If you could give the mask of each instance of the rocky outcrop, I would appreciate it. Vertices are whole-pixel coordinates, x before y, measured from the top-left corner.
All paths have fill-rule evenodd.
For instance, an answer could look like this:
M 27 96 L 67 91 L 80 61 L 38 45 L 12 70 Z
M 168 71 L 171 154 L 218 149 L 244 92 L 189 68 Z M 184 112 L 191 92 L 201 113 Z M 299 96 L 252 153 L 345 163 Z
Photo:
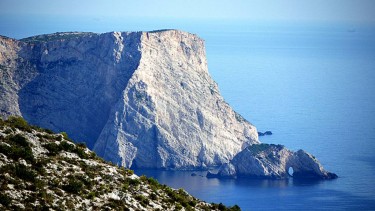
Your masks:
M 65 131 L 77 140 L 84 141 L 101 156 L 114 163 L 128 167 L 180 169 L 189 169 L 204 168 L 228 162 L 239 152 L 251 144 L 259 143 L 256 128 L 231 109 L 221 96 L 217 85 L 209 76 L 205 54 L 204 41 L 195 35 L 175 30 L 163 30 L 151 32 L 114 32 L 101 34 L 87 33 L 59 33 L 28 38 L 20 41 L 3 37 L 0 38 L 1 90 L 1 115 L 5 117 L 14 114 L 21 115 L 31 123 L 57 131 Z
M 258 130 L 258 136 L 272 135 L 273 133 L 271 131 L 259 132 Z
M 256 144 L 248 147 L 239 153 L 228 163 L 222 165 L 219 169 L 217 173 L 208 172 L 207 177 L 231 178 L 240 177 L 262 178 L 275 179 L 283 179 L 291 176 L 297 179 L 332 179 L 337 178 L 336 174 L 328 172 L 324 169 L 316 158 L 310 154 L 302 150 L 298 150 L 297 152 L 290 151 L 281 145 L 265 144 Z

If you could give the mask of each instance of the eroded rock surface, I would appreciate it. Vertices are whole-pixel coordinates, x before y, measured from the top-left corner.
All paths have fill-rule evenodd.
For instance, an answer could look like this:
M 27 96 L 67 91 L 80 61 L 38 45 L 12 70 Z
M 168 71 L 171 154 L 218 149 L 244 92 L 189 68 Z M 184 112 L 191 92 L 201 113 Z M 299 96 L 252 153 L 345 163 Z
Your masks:
M 332 179 L 337 178 L 336 174 L 326 171 L 315 157 L 305 151 L 301 150 L 294 152 L 281 145 L 265 144 L 256 144 L 248 147 L 239 153 L 228 163 L 222 165 L 217 173 L 209 172 L 207 176 L 211 177 L 232 178 L 239 177 L 264 178 L 273 179 L 283 179 L 292 176 L 294 178 L 301 179 Z M 293 172 L 290 176 L 289 168 L 292 168 Z
M 57 131 L 65 131 L 76 140 L 84 141 L 101 156 L 113 163 L 129 167 L 180 169 L 190 169 L 203 168 L 228 162 L 236 154 L 251 144 L 259 143 L 256 128 L 234 111 L 223 99 L 216 84 L 209 75 L 205 56 L 204 41 L 195 35 L 175 30 L 163 30 L 151 32 L 114 32 L 101 34 L 89 33 L 59 33 L 28 38 L 20 41 L 3 37 L 0 38 L 0 62 L 2 70 L 1 87 L 1 115 L 6 117 L 13 114 L 21 115 L 31 123 Z M 26 79 L 20 81 L 21 76 Z

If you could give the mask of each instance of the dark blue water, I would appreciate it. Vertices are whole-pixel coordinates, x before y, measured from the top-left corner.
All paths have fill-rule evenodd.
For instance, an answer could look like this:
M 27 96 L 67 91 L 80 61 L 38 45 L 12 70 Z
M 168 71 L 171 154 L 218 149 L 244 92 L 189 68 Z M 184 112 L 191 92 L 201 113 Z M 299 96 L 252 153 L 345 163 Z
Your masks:
M 342 26 L 314 26 L 298 27 L 232 27 L 231 31 L 202 29 L 197 30 L 205 40 L 210 73 L 219 85 L 222 94 L 232 107 L 257 127 L 259 131 L 271 130 L 275 135 L 260 138 L 261 142 L 282 144 L 293 150 L 302 148 L 316 156 L 327 170 L 337 173 L 340 178 L 332 181 L 306 182 L 289 180 L 285 181 L 251 180 L 221 180 L 190 176 L 191 172 L 143 171 L 135 172 L 152 176 L 161 182 L 176 188 L 182 187 L 195 196 L 209 202 L 222 202 L 228 205 L 238 204 L 244 210 L 375 210 L 375 35 L 375 30 L 359 26 L 353 29 Z

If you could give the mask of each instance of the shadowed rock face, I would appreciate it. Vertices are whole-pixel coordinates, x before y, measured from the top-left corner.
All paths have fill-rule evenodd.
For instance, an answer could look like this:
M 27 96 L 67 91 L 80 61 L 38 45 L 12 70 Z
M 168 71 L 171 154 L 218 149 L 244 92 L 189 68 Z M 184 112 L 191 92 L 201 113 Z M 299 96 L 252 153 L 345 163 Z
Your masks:
M 101 35 L 91 34 L 84 34 L 75 39 L 61 40 L 31 44 L 22 50 L 27 54 L 39 58 L 35 64 L 39 74 L 19 91 L 19 100 L 20 110 L 25 119 L 35 124 L 58 131 L 66 131 L 73 136 L 76 140 L 85 141 L 91 149 L 110 115 L 112 107 L 118 100 L 125 86 L 139 63 L 140 55 L 138 48 L 141 33 L 110 33 Z
M 128 167 L 182 169 L 203 168 L 228 162 L 236 154 L 251 144 L 259 143 L 256 128 L 232 110 L 222 97 L 215 82 L 209 76 L 205 54 L 204 41 L 195 35 L 175 30 L 161 30 L 163 31 L 130 33 L 114 32 L 101 34 L 87 33 L 59 33 L 28 38 L 20 41 L 3 37 L 0 38 L 0 61 L 2 73 L 0 94 L 4 100 L 0 102 L 2 116 L 21 115 L 30 123 L 58 131 L 66 131 L 74 140 L 84 141 L 101 156 L 114 163 Z
M 281 145 L 257 144 L 248 147 L 239 153 L 228 163 L 222 165 L 217 173 L 209 172 L 207 176 L 210 177 L 220 177 L 225 178 L 244 177 L 278 179 L 283 179 L 290 176 L 297 179 L 333 179 L 338 178 L 336 174 L 328 172 L 324 169 L 316 158 L 310 154 L 302 150 L 298 150 L 297 152 L 292 152 Z M 294 174 L 290 175 L 288 171 L 291 167 Z

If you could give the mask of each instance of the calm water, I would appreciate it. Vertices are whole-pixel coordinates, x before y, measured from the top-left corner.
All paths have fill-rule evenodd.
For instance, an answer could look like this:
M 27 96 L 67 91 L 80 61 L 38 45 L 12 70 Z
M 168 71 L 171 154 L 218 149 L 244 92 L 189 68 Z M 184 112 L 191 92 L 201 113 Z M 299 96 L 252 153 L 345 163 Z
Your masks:
M 243 210 L 362 210 L 375 210 L 375 35 L 374 30 L 359 27 L 351 28 L 344 26 L 302 27 L 238 27 L 234 27 L 230 32 L 225 31 L 202 29 L 197 31 L 206 41 L 207 54 L 210 73 L 219 85 L 221 92 L 227 101 L 240 113 L 257 127 L 259 131 L 271 130 L 275 135 L 260 138 L 262 142 L 282 144 L 293 150 L 302 148 L 316 156 L 327 170 L 337 173 L 340 178 L 332 181 L 310 182 L 254 180 L 221 180 L 190 176 L 192 172 L 176 172 L 145 170 L 135 172 L 155 177 L 161 182 L 176 188 L 182 187 L 195 196 L 209 202 L 222 202 L 228 205 L 239 204 Z

